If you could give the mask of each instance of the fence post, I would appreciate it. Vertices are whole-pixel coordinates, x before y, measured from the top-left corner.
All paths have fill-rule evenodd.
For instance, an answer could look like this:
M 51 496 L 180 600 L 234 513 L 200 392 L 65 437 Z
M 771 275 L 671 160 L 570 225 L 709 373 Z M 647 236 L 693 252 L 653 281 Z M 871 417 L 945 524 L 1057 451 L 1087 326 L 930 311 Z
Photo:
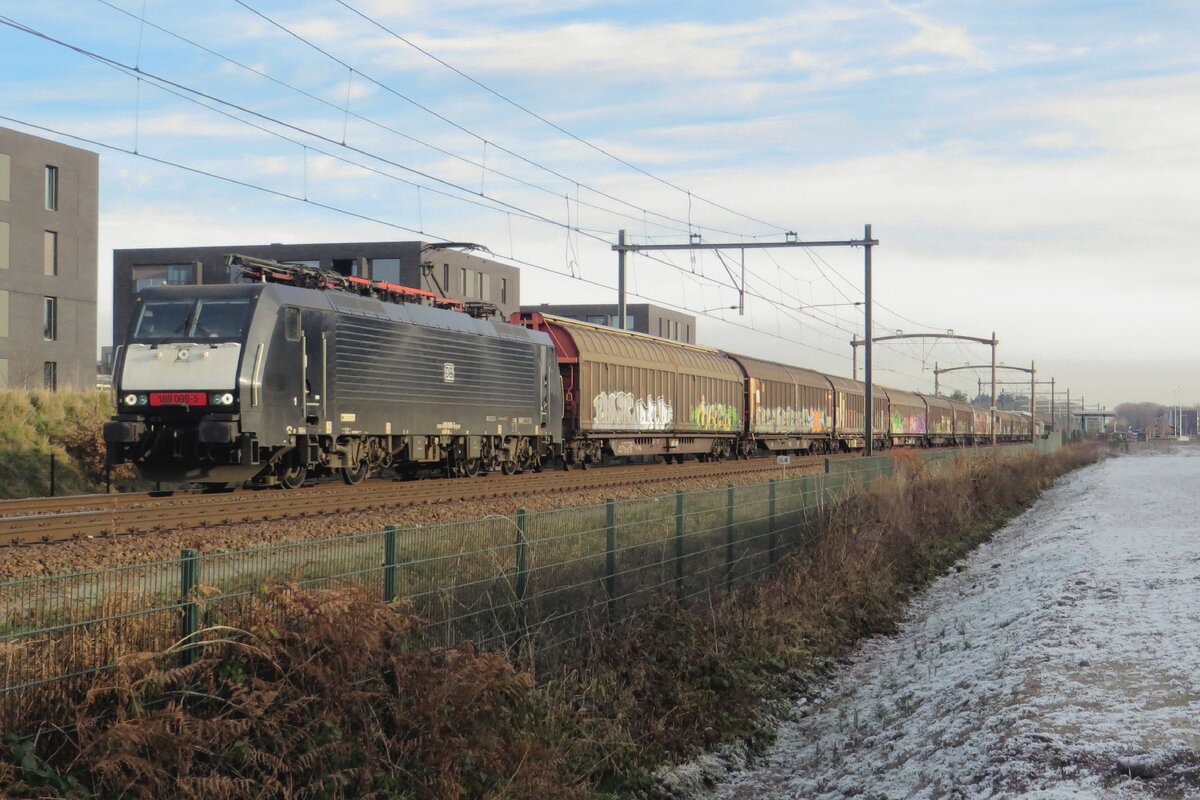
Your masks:
M 56 455 L 51 452 L 49 463 L 49 495 L 52 497 L 56 496 Z
M 397 525 L 386 525 L 384 531 L 384 544 L 383 597 L 385 603 L 390 603 L 396 599 L 397 591 Z
M 199 555 L 197 550 L 192 548 L 184 548 L 180 554 L 181 600 L 183 611 L 181 625 L 181 639 L 187 640 L 180 653 L 181 663 L 186 666 L 194 662 L 198 653 L 196 645 L 191 639 L 199 629 L 199 607 L 192 596 L 199 583 Z
M 675 583 L 677 599 L 682 601 L 684 589 L 684 530 L 685 526 L 684 515 L 684 491 L 679 488 L 676 492 L 675 528 Z
M 610 498 L 606 500 L 606 574 L 605 583 L 607 599 L 607 620 L 609 625 L 613 624 L 615 617 L 616 574 L 615 533 L 615 521 L 616 511 L 614 499 Z
M 523 636 L 526 629 L 526 600 L 528 576 L 527 553 L 527 511 L 523 508 L 519 508 L 516 513 L 517 535 L 515 546 L 516 554 L 516 581 L 515 590 L 517 606 L 517 630 L 518 636 Z
M 768 535 L 768 560 L 772 565 L 776 559 L 776 532 L 777 528 L 776 519 L 776 511 L 777 487 L 775 479 L 770 479 L 769 484 Z
M 733 484 L 729 484 L 727 488 L 726 523 L 726 587 L 728 591 L 732 587 L 734 564 L 734 511 L 735 489 Z

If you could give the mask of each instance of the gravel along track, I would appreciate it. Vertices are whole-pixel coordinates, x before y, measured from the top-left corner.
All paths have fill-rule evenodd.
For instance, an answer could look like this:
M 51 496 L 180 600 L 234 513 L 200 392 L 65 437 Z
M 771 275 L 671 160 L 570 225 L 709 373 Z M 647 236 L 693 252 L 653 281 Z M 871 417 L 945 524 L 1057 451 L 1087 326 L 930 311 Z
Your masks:
M 1061 479 L 1035 506 L 1003 529 L 914 602 L 899 633 L 866 641 L 823 691 L 797 702 L 772 751 L 760 764 L 728 776 L 715 790 L 694 793 L 695 800 L 842 800 L 846 798 L 1137 798 L 1200 798 L 1200 550 L 1194 488 L 1200 480 L 1200 446 L 1162 454 L 1134 454 L 1107 460 Z
M 823 457 L 793 458 L 786 468 L 769 459 L 717 463 L 645 464 L 566 472 L 558 471 L 469 479 L 440 479 L 414 482 L 372 481 L 353 487 L 336 484 L 320 484 L 291 492 L 267 489 L 216 494 L 178 493 L 168 497 L 152 497 L 146 493 L 93 497 L 49 499 L 80 503 L 56 513 L 6 515 L 4 502 L 0 507 L 0 551 L 0 580 L 77 571 L 177 557 L 181 548 L 192 547 L 204 552 L 380 530 L 389 523 L 402 526 L 478 518 L 491 514 L 513 514 L 519 506 L 533 511 L 599 503 L 610 497 L 620 499 L 767 481 L 823 472 Z

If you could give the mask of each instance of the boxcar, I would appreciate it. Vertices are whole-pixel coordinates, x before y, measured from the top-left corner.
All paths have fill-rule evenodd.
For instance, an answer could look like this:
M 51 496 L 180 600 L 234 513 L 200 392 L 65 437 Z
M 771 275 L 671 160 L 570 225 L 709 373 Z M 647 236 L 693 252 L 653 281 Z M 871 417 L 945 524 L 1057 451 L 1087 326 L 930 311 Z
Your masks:
M 991 434 L 990 409 L 977 406 L 972 406 L 974 418 L 974 431 L 976 444 L 986 444 L 991 442 Z
M 954 400 L 949 400 L 953 413 L 953 425 L 954 443 L 958 445 L 972 444 L 975 440 L 974 421 L 974 411 L 972 406 L 965 402 Z
M 743 431 L 742 408 L 746 383 L 740 366 L 719 351 L 533 312 L 513 316 L 524 326 L 548 333 L 554 344 L 563 387 L 564 407 L 564 458 L 567 464 L 599 462 L 605 454 L 620 456 L 664 455 L 668 460 L 690 454 L 719 459 L 736 454 Z
M 921 395 L 927 406 L 928 420 L 928 444 L 932 446 L 942 446 L 952 444 L 954 437 L 954 407 L 948 399 L 941 397 Z
M 810 370 L 773 363 L 734 354 L 727 354 L 743 371 L 746 382 L 746 455 L 758 452 L 826 452 L 830 449 L 834 416 L 832 387 L 827 376 Z
M 924 446 L 927 431 L 927 407 L 923 399 L 915 393 L 895 389 L 885 388 L 885 392 L 889 402 L 890 420 L 890 437 L 892 446 Z
M 863 448 L 865 444 L 864 431 L 865 387 L 862 382 L 834 376 L 827 376 L 834 390 L 834 428 L 833 445 L 844 451 Z M 888 401 L 886 393 L 881 389 L 873 391 L 873 409 L 872 428 L 876 446 L 884 445 L 889 434 Z

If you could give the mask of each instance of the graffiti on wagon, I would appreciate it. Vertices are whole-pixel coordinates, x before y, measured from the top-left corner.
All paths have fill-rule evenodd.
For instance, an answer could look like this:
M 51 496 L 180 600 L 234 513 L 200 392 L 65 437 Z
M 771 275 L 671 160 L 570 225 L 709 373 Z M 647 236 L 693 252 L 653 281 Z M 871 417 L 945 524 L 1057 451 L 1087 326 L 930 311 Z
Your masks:
M 636 397 L 631 392 L 611 391 L 598 393 L 593 399 L 592 419 L 594 427 L 613 430 L 664 430 L 669 427 L 674 418 L 673 406 L 661 396 L 640 398 Z

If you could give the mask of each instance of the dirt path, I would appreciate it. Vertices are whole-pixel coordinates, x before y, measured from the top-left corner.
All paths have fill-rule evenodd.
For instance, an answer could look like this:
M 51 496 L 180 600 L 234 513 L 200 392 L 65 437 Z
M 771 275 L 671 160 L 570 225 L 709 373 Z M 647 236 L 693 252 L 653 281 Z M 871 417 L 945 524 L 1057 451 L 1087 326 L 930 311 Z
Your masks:
M 1200 797 L 1200 448 L 1188 447 L 1169 452 L 1136 454 L 1106 461 L 1064 478 L 1031 510 L 1002 531 L 914 603 L 900 633 L 864 643 L 821 696 L 800 701 L 771 753 L 750 770 L 734 774 L 707 796 L 713 800 L 770 800 L 776 798 L 1095 798 Z

